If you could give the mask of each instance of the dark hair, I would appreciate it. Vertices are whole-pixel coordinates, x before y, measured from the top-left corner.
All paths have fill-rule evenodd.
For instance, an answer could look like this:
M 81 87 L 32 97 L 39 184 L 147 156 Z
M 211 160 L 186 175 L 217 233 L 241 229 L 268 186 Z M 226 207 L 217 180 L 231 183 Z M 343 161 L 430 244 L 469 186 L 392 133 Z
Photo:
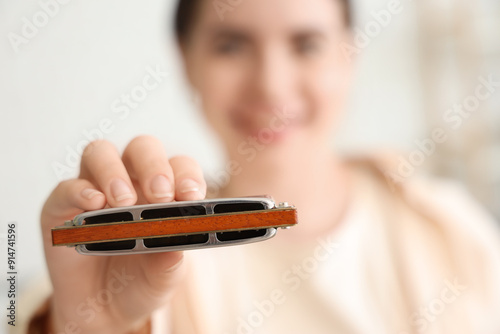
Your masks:
M 183 41 L 189 33 L 192 26 L 196 19 L 196 15 L 200 4 L 200 0 L 178 0 L 177 7 L 174 18 L 175 18 L 174 25 L 175 34 L 179 42 Z M 343 6 L 344 12 L 345 24 L 350 28 L 352 21 L 351 13 L 352 15 L 350 0 L 335 0 L 341 2 Z

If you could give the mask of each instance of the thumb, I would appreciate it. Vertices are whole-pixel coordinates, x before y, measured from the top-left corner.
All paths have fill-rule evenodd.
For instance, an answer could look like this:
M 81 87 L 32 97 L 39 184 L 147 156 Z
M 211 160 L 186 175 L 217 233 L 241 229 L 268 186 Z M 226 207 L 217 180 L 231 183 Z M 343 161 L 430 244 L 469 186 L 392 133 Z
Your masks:
M 139 319 L 145 316 L 149 316 L 152 312 L 168 303 L 173 294 L 184 278 L 185 271 L 184 256 L 182 252 L 163 252 L 159 253 L 142 254 L 112 257 L 116 262 L 112 267 L 119 268 L 124 268 L 135 279 L 127 290 L 127 293 L 119 294 L 116 300 L 116 306 L 120 314 L 129 319 Z M 125 261 L 128 263 L 119 263 Z

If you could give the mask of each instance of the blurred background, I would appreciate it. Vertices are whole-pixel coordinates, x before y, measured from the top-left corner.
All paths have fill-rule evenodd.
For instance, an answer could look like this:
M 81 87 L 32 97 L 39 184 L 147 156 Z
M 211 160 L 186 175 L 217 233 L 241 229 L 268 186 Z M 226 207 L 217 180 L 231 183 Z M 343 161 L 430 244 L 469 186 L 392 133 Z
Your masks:
M 6 273 L 6 226 L 10 221 L 18 224 L 17 258 L 21 292 L 46 273 L 39 227 L 39 214 L 45 199 L 58 182 L 77 176 L 79 154 L 89 140 L 106 137 L 121 149 L 137 134 L 152 134 L 162 139 L 170 155 L 187 154 L 199 160 L 210 180 L 221 169 L 224 158 L 217 141 L 196 109 L 193 95 L 186 86 L 178 56 L 170 31 L 171 15 L 176 1 L 152 0 L 144 2 L 126 0 L 102 1 L 59 0 L 21 1 L 0 0 L 0 101 L 1 105 L 0 224 L 1 266 Z M 500 82 L 500 2 L 496 0 L 400 0 L 401 10 L 382 25 L 376 18 L 379 12 L 388 8 L 388 0 L 356 0 L 355 5 L 355 33 L 360 41 L 369 42 L 356 46 L 358 69 L 351 100 L 341 131 L 332 135 L 332 148 L 349 153 L 373 152 L 382 148 L 398 150 L 400 161 L 408 161 L 418 156 L 426 157 L 416 170 L 430 172 L 462 182 L 491 213 L 500 219 L 500 86 L 490 82 Z M 123 96 L 135 92 L 147 92 L 125 113 L 116 110 Z M 447 133 L 447 140 L 432 147 L 423 145 L 437 128 Z M 142 79 L 151 72 L 156 72 L 158 85 L 151 91 L 140 90 Z M 478 85 L 483 85 L 481 92 L 491 91 L 488 97 L 477 99 L 476 92 Z M 463 106 L 462 113 L 453 108 Z

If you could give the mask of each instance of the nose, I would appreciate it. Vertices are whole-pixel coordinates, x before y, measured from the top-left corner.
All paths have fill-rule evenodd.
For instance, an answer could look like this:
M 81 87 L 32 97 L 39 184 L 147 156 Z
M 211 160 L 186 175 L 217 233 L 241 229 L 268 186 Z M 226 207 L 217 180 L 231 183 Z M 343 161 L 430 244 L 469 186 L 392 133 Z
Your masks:
M 296 83 L 296 72 L 289 56 L 281 49 L 276 45 L 271 45 L 260 51 L 255 60 L 255 67 L 251 74 L 252 78 L 252 89 L 254 101 L 260 104 L 268 106 L 279 107 L 289 103 L 293 96 Z

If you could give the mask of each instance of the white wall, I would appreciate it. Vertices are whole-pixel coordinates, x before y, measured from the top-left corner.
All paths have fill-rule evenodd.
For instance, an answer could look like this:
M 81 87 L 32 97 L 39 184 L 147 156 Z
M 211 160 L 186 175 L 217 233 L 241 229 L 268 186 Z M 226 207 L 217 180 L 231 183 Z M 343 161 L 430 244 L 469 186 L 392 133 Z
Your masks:
M 39 227 L 39 213 L 46 197 L 59 180 L 53 168 L 54 164 L 67 165 L 68 153 L 86 140 L 84 132 L 95 130 L 104 119 L 109 119 L 114 128 L 105 137 L 122 149 L 130 139 L 139 134 L 148 133 L 161 137 L 171 154 L 182 153 L 190 154 L 200 161 L 208 173 L 217 169 L 222 157 L 215 140 L 190 102 L 190 94 L 185 88 L 175 49 L 168 35 L 166 17 L 173 2 L 161 0 L 135 1 L 85 1 L 73 0 L 59 8 L 57 14 L 16 52 L 9 41 L 9 33 L 21 34 L 24 17 L 31 19 L 41 8 L 38 1 L 0 1 L 0 94 L 2 130 L 0 134 L 1 155 L 0 176 L 0 233 L 6 233 L 6 222 L 15 221 L 19 227 L 18 263 L 21 291 L 35 275 L 45 270 Z M 334 140 L 344 149 L 366 149 L 388 145 L 408 149 L 423 130 L 420 110 L 414 12 L 410 1 L 406 1 L 404 9 L 360 55 L 358 76 L 351 106 L 339 138 Z M 162 67 L 168 74 L 162 84 L 148 95 L 144 102 L 124 120 L 111 110 L 112 102 L 141 83 L 148 67 Z M 386 7 L 386 1 L 359 1 L 359 21 L 371 20 L 368 9 L 380 9 Z M 1 240 L 0 261 L 3 269 L 6 261 L 5 240 Z M 77 168 L 70 168 L 71 172 L 64 177 L 76 176 Z

